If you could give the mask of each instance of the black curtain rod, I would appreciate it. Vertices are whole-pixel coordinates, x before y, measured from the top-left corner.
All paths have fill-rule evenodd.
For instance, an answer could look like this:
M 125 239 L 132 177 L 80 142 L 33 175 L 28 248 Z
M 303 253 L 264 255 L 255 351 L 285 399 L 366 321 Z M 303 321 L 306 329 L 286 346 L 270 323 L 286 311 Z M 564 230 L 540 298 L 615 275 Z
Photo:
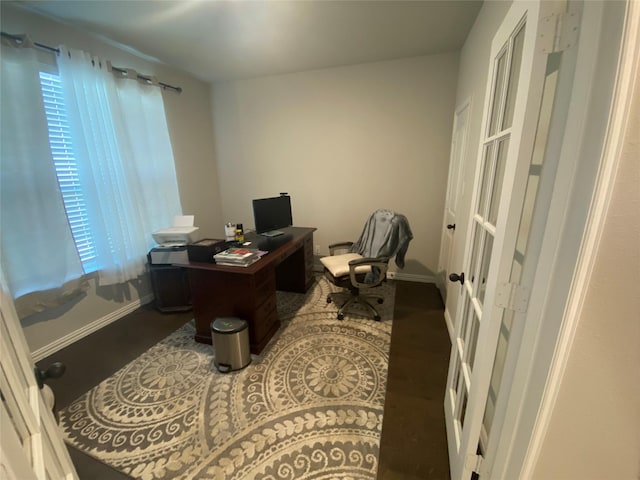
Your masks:
M 32 42 L 35 46 L 55 53 L 60 55 L 60 50 L 57 48 L 42 44 L 37 42 Z M 180 87 L 173 86 L 162 82 L 158 82 L 158 84 L 165 89 L 169 89 L 178 92 L 176 93 L 181 93 L 183 89 Z M 4 32 L 0 32 L 2 37 L 5 37 L 17 42 L 22 42 L 22 37 Z M 112 66 L 111 68 L 116 71 L 120 73 L 125 73 L 128 71 L 123 68 Z M 145 81 L 150 82 L 152 78 L 138 74 L 137 78 Z
M 170 89 L 176 91 L 177 93 L 181 93 L 183 89 L 181 87 L 177 87 L 158 81 L 158 85 L 166 89 Z M 126 74 L 128 70 L 118 67 L 111 65 L 111 69 L 117 72 L 122 74 Z M 145 76 L 137 73 L 137 78 L 151 84 L 151 77 Z

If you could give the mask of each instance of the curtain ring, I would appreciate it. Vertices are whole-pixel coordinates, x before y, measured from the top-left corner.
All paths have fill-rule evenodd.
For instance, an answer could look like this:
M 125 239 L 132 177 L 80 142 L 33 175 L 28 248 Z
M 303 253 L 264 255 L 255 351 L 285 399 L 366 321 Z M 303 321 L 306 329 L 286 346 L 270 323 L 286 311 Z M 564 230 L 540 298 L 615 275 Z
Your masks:
M 137 78 L 137 72 L 133 69 L 114 67 L 112 63 L 108 59 L 105 64 L 106 71 L 110 72 L 118 78 Z
M 6 34 L 3 32 L 2 38 L 13 47 L 22 48 L 30 48 L 36 46 L 31 39 L 27 34 L 18 34 L 14 35 L 10 34 Z
M 138 75 L 138 80 L 145 85 L 156 86 L 160 85 L 159 84 L 158 79 L 154 76 L 149 75 L 149 76 Z

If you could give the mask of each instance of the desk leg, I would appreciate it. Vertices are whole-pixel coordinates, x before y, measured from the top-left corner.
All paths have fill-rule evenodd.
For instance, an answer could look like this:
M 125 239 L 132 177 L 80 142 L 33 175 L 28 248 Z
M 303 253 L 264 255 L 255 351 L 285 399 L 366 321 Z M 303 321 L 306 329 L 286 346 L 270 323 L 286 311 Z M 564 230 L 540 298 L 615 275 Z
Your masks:
M 211 329 L 211 322 L 216 318 L 220 316 L 224 316 L 225 309 L 221 302 L 217 301 L 220 297 L 224 298 L 224 292 L 220 292 L 220 279 L 216 272 L 194 269 L 189 269 L 189 277 L 191 288 L 193 304 L 193 311 L 196 328 L 195 340 L 200 343 L 212 344 Z

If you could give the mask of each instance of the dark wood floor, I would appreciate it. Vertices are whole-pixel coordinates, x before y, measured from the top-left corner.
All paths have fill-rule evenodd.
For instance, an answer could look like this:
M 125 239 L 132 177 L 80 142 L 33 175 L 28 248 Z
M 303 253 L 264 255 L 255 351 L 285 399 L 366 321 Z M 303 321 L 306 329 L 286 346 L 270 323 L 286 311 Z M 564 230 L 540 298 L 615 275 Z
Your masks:
M 406 480 L 431 479 L 446 480 L 450 479 L 444 415 L 444 395 L 450 351 L 450 343 L 444 319 L 444 308 L 439 294 L 434 284 L 397 281 L 388 377 L 379 460 L 378 480 Z
M 397 281 L 387 392 L 385 404 L 378 474 L 378 480 L 449 479 L 448 461 L 443 409 L 443 401 L 450 347 L 443 316 L 443 306 L 437 290 L 433 284 Z M 192 318 L 192 313 L 160 314 L 151 305 L 147 305 L 75 343 L 38 363 L 41 369 L 56 361 L 64 362 L 68 369 L 63 377 L 49 382 L 56 395 L 56 408 L 63 408 Z M 81 480 L 117 480 L 130 478 L 72 448 L 68 448 Z

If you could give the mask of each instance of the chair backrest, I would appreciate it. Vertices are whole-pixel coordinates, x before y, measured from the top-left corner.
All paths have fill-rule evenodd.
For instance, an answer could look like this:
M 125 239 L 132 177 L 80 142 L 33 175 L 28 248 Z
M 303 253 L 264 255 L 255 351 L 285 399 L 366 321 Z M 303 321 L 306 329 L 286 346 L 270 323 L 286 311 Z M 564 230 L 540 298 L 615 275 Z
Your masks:
M 384 258 L 388 259 L 395 255 L 396 264 L 402 268 L 404 265 L 404 256 L 408 248 L 409 241 L 413 238 L 413 236 L 406 217 L 393 211 L 384 209 L 379 209 L 372 214 L 367 221 L 360 237 L 352 246 L 351 251 L 358 253 L 364 257 L 375 258 Z

